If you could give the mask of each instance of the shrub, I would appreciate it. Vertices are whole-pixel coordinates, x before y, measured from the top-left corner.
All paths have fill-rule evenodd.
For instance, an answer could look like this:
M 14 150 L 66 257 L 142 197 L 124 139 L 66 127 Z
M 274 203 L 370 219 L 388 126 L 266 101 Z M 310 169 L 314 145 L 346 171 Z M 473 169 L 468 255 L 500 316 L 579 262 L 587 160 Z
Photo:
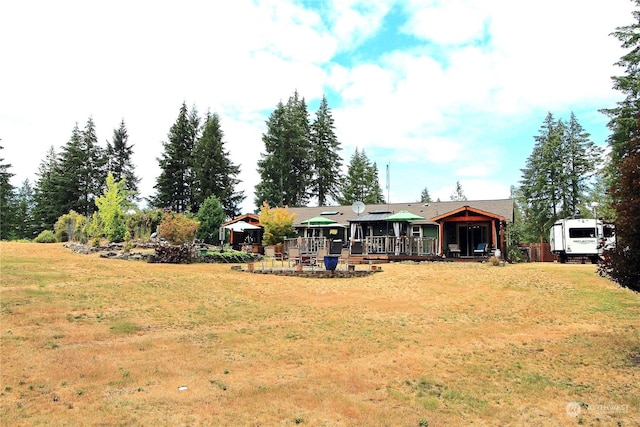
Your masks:
M 56 237 L 53 231 L 49 230 L 43 230 L 34 240 L 34 242 L 39 243 L 56 243 L 57 241 Z
M 176 245 L 180 245 L 193 242 L 199 225 L 199 221 L 189 218 L 182 214 L 169 214 L 171 215 L 166 215 L 158 227 L 158 231 L 161 237 L 168 241 L 170 243 Z
M 61 242 L 69 241 L 86 242 L 88 232 L 87 228 L 88 224 L 87 218 L 80 214 L 72 210 L 67 214 L 65 214 L 59 217 L 54 227 L 57 240 Z
M 491 256 L 493 257 L 490 257 L 489 262 L 492 264 L 490 265 L 496 266 L 500 265 L 500 259 L 495 256 Z

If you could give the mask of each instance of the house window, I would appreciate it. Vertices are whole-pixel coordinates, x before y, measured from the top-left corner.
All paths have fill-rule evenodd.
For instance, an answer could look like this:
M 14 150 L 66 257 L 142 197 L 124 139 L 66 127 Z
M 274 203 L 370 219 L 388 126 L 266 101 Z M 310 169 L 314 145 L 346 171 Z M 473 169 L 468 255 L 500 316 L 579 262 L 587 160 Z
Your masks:
M 412 226 L 412 236 L 415 237 L 421 237 L 421 227 L 419 226 Z

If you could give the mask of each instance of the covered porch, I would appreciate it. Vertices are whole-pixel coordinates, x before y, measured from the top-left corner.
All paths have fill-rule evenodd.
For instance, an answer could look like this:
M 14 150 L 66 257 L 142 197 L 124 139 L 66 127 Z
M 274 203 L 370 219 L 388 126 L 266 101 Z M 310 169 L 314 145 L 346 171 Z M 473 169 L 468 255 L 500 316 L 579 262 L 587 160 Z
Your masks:
M 440 253 L 447 258 L 454 258 L 473 259 L 487 257 L 499 251 L 504 254 L 506 246 L 504 229 L 506 225 L 505 217 L 468 206 L 464 206 L 455 210 L 438 216 L 431 219 L 440 224 Z

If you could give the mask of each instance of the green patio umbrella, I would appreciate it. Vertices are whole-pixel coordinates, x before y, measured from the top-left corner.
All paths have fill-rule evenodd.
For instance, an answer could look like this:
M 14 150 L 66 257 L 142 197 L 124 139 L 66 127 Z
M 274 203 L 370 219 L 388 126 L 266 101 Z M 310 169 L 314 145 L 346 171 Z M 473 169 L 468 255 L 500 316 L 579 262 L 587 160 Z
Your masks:
M 396 221 L 400 222 L 404 221 L 408 222 L 413 221 L 422 220 L 425 218 L 409 212 L 405 210 L 402 210 L 386 218 L 387 221 Z
M 332 219 L 320 216 L 316 216 L 316 217 L 311 218 L 301 222 L 301 224 L 313 226 L 311 225 L 323 225 L 332 224 L 336 223 L 336 221 Z

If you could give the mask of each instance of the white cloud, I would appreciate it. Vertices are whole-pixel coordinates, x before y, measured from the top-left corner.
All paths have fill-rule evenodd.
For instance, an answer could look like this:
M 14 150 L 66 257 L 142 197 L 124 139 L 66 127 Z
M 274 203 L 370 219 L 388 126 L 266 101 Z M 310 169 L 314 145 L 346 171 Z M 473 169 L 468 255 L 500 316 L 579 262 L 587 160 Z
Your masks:
M 346 164 L 355 146 L 366 149 L 381 166 L 390 161 L 397 173 L 393 193 L 414 199 L 425 185 L 446 201 L 460 178 L 469 198 L 501 193 L 517 180 L 522 156 L 546 110 L 561 116 L 574 109 L 585 128 L 602 136 L 605 121 L 595 111 L 611 105 L 621 96 L 611 89 L 610 76 L 624 72 L 612 65 L 622 54 L 618 41 L 608 35 L 617 27 L 631 22 L 632 3 L 627 0 L 510 2 L 498 0 L 398 1 L 340 0 L 303 4 L 279 0 L 218 2 L 187 0 L 179 3 L 166 1 L 56 2 L 31 0 L 26 2 L 5 2 L 0 8 L 0 37 L 11 42 L 0 45 L 0 55 L 6 65 L 0 84 L 0 136 L 6 161 L 13 165 L 18 181 L 34 175 L 49 146 L 59 147 L 67 142 L 76 121 L 82 127 L 90 115 L 95 121 L 102 144 L 125 118 L 144 190 L 149 196 L 158 173 L 157 158 L 182 102 L 219 113 L 233 161 L 241 165 L 246 210 L 253 210 L 253 187 L 257 183 L 256 162 L 263 147 L 261 139 L 265 121 L 279 100 L 285 101 L 296 90 L 309 101 L 317 101 L 326 91 L 336 95 L 330 101 Z M 416 38 L 409 48 L 397 45 L 374 55 L 365 55 L 359 50 L 390 25 L 388 12 L 395 6 L 409 17 L 399 30 Z M 402 179 L 407 188 L 400 190 L 397 179 Z

